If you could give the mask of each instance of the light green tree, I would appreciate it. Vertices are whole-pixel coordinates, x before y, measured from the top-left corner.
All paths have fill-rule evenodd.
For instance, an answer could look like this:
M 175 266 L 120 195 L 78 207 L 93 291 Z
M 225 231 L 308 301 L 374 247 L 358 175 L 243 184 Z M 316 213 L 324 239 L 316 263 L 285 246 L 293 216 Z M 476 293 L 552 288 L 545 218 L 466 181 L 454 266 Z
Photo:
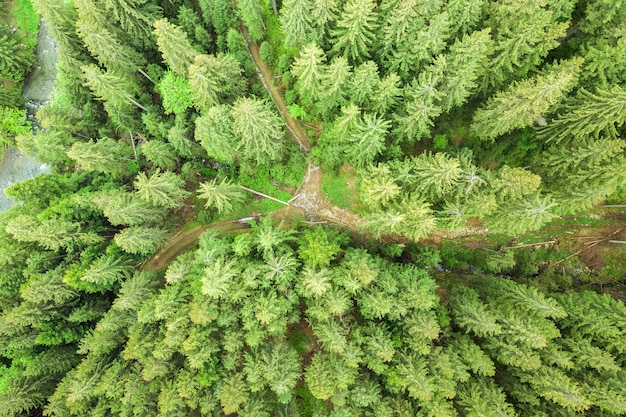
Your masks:
M 190 194 L 184 188 L 185 181 L 177 174 L 170 172 L 160 172 L 158 169 L 155 173 L 148 177 L 144 172 L 140 172 L 135 179 L 134 186 L 137 191 L 138 196 L 147 202 L 156 206 L 167 208 L 178 208 L 182 206 L 182 201 Z
M 494 46 L 490 34 L 490 28 L 480 30 L 464 36 L 451 45 L 448 53 L 435 59 L 435 66 L 442 64 L 444 77 L 439 88 L 442 95 L 441 105 L 446 112 L 465 103 L 478 87 L 479 81 L 484 75 Z
M 338 15 L 339 3 L 337 0 L 313 0 L 312 14 L 313 22 L 317 27 L 317 31 L 320 38 L 323 38 L 327 31 L 330 24 L 336 20 Z
M 556 203 L 553 199 L 547 196 L 543 196 L 538 192 L 505 205 L 501 205 L 493 214 L 486 219 L 490 231 L 497 233 L 503 233 L 514 236 L 538 229 L 545 224 L 556 217 L 555 211 Z
M 310 43 L 301 49 L 299 56 L 295 60 L 291 68 L 291 72 L 298 78 L 297 87 L 301 97 L 305 100 L 315 101 L 323 91 L 321 87 L 322 80 L 326 71 L 326 57 L 324 51 L 314 43 Z
M 391 126 L 390 122 L 374 114 L 366 113 L 358 119 L 354 130 L 349 136 L 346 142 L 346 155 L 351 163 L 358 167 L 362 167 L 372 163 L 377 156 L 382 153 L 385 148 L 385 141 Z
M 341 56 L 334 58 L 321 74 L 318 93 L 319 100 L 316 104 L 326 119 L 333 113 L 335 109 L 344 105 L 347 103 L 346 97 L 347 93 L 348 83 L 351 73 L 351 68 L 346 58 Z
M 285 0 L 281 8 L 279 17 L 282 31 L 285 35 L 285 44 L 290 47 L 298 47 L 311 41 L 315 34 L 313 26 L 313 17 L 312 13 L 314 5 L 312 0 Z
M 233 203 L 237 203 L 243 200 L 245 196 L 241 188 L 236 184 L 231 183 L 228 179 L 224 179 L 218 184 L 217 179 L 211 180 L 213 181 L 201 183 L 198 188 L 198 194 L 199 198 L 206 199 L 205 208 L 215 207 L 219 213 L 226 212 L 232 210 Z
M 82 39 L 90 53 L 97 59 L 100 64 L 104 66 L 109 70 L 124 74 L 131 79 L 135 72 L 141 69 L 146 65 L 146 61 L 144 57 L 129 45 L 121 41 L 115 33 L 108 30 L 106 26 L 102 26 L 98 23 L 81 19 L 76 22 L 77 33 Z
M 187 109 L 191 108 L 193 104 L 192 99 L 192 94 L 189 81 L 185 78 L 176 75 L 171 71 L 167 71 L 158 84 L 158 90 L 161 95 L 163 108 L 164 108 L 167 114 L 183 115 Z
M 493 140 L 497 137 L 512 130 L 525 127 L 541 121 L 548 110 L 561 99 L 563 95 L 576 84 L 578 76 L 583 60 L 579 58 L 574 58 L 568 61 L 563 61 L 546 74 L 520 82 L 515 82 L 505 90 L 497 94 L 488 101 L 486 105 L 476 111 L 471 128 L 482 140 Z
M 166 214 L 162 208 L 155 206 L 138 197 L 135 193 L 131 193 L 121 190 L 114 190 L 95 196 L 93 199 L 94 204 L 100 209 L 111 224 L 116 226 L 123 225 L 135 226 L 151 224 L 158 224 L 162 221 Z
M 242 89 L 241 84 L 242 70 L 238 61 L 231 55 L 218 54 L 217 56 L 200 54 L 194 58 L 194 62 L 189 66 L 189 83 L 191 88 L 191 92 L 195 106 L 204 113 L 214 106 L 230 102 L 241 93 Z
M 547 2 L 543 0 L 533 0 L 522 3 L 511 0 L 507 0 L 489 4 L 489 17 L 487 24 L 495 34 L 494 39 L 496 44 L 494 56 L 490 59 L 489 76 L 483 79 L 483 92 L 492 87 L 500 88 L 513 79 L 520 79 L 539 66 L 550 50 L 554 49 L 560 44 L 557 39 L 564 37 L 569 23 L 555 21 L 552 11 L 548 10 L 544 7 Z
M 140 146 L 141 151 L 147 160 L 151 161 L 155 166 L 165 170 L 173 170 L 177 168 L 180 161 L 173 146 L 165 142 L 157 140 L 152 140 L 144 143 Z
M 355 68 L 349 83 L 348 86 L 348 95 L 352 102 L 353 102 L 362 108 L 367 108 L 372 100 L 375 89 L 380 82 L 377 65 L 374 61 L 368 60 Z
M 371 0 L 349 0 L 345 5 L 336 24 L 336 28 L 332 32 L 333 54 L 345 56 L 353 62 L 358 62 L 370 56 L 369 50 L 375 38 L 374 32 L 377 28 L 377 14 L 375 10 L 376 4 Z
M 362 201 L 369 207 L 374 210 L 387 206 L 391 202 L 395 200 L 395 198 L 399 196 L 401 189 L 394 179 L 388 166 L 383 164 L 378 164 L 378 166 L 373 166 L 363 172 L 359 188 L 359 194 Z
M 255 42 L 260 42 L 265 36 L 266 27 L 262 16 L 261 3 L 257 0 L 241 0 L 237 2 L 241 18 L 248 30 L 251 37 Z
M 67 156 L 71 159 L 85 171 L 91 171 L 107 173 L 115 175 L 122 175 L 126 169 L 126 161 L 130 160 L 133 154 L 130 146 L 124 142 L 108 138 L 103 138 L 93 142 L 75 142 L 67 152 Z
M 189 67 L 194 61 L 195 56 L 199 54 L 193 47 L 189 41 L 185 32 L 179 27 L 171 23 L 165 18 L 154 21 L 154 33 L 157 39 L 158 48 L 164 61 L 173 72 L 178 76 L 183 78 L 187 77 Z
M 132 254 L 149 255 L 155 252 L 165 242 L 168 235 L 168 231 L 155 227 L 133 226 L 122 230 L 115 235 L 114 239 L 117 244 L 125 251 Z
M 196 126 L 195 131 L 195 138 L 207 152 L 209 156 L 225 163 L 233 163 L 238 154 L 238 142 L 232 127 L 233 121 L 230 108 L 224 104 L 210 108 L 206 114 L 197 118 L 195 122 Z
M 232 127 L 235 134 L 239 140 L 238 148 L 245 158 L 256 163 L 261 164 L 279 159 L 282 153 L 282 147 L 281 140 L 283 136 L 282 127 L 282 121 L 280 117 L 269 109 L 267 102 L 258 99 L 248 98 L 241 98 L 234 103 L 231 109 L 231 114 L 233 122 Z
M 137 45 L 144 45 L 150 47 L 154 47 L 152 35 L 152 26 L 154 22 L 162 16 L 162 11 L 158 4 L 147 1 L 139 0 L 103 0 L 103 3 L 109 12 L 120 25 L 123 30 L 129 35 L 131 42 Z
M 618 129 L 626 122 L 626 92 L 618 85 L 614 85 L 608 90 L 598 89 L 595 94 L 580 88 L 575 99 L 567 101 L 564 106 L 566 111 L 548 123 L 546 127 L 539 129 L 539 135 L 549 142 L 559 143 L 564 140 L 575 142 L 598 138 L 603 135 L 614 138 L 619 135 Z

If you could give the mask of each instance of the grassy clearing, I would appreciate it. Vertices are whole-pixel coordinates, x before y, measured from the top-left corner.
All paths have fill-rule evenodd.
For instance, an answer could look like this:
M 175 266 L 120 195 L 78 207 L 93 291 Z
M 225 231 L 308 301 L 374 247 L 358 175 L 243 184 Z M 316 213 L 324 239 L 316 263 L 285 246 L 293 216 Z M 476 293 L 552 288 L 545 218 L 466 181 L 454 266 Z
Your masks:
M 345 165 L 338 170 L 338 173 L 324 171 L 322 177 L 322 190 L 325 197 L 330 203 L 342 208 L 348 209 L 358 214 L 363 211 L 363 207 L 358 195 L 358 190 L 356 186 L 357 176 L 355 169 L 349 165 Z
M 29 46 L 33 48 L 36 44 L 36 39 L 38 31 L 39 17 L 35 11 L 30 1 L 31 0 L 15 0 L 14 5 L 14 14 L 16 22 L 16 26 L 23 38 L 23 42 Z

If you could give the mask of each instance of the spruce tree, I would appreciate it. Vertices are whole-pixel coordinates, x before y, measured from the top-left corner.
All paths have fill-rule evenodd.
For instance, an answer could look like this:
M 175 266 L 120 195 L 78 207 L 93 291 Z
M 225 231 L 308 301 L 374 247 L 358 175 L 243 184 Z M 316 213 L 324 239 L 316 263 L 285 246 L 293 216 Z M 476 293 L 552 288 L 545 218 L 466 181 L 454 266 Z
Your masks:
M 280 18 L 281 28 L 285 36 L 285 44 L 289 47 L 298 47 L 312 41 L 315 34 L 313 27 L 313 17 L 312 13 L 314 4 L 312 0 L 285 0 L 280 11 Z
M 267 103 L 261 100 L 249 98 L 241 98 L 234 103 L 231 109 L 231 114 L 233 122 L 232 127 L 235 134 L 239 140 L 238 148 L 246 159 L 253 161 L 258 164 L 267 163 L 279 159 L 282 153 L 282 146 L 280 142 L 283 136 L 281 128 L 283 123 L 279 116 L 270 110 Z
M 575 58 L 568 61 L 563 61 L 548 73 L 535 78 L 514 83 L 505 90 L 497 94 L 488 101 L 486 105 L 476 111 L 471 128 L 482 140 L 493 140 L 497 137 L 512 130 L 532 125 L 535 121 L 540 121 L 549 109 L 561 99 L 563 94 L 570 90 L 575 85 L 583 59 Z
M 181 28 L 171 23 L 166 18 L 154 21 L 154 31 L 158 48 L 161 53 L 163 60 L 176 75 L 183 78 L 187 77 L 189 67 L 194 61 L 195 56 L 199 54 L 193 47 L 188 40 L 187 35 Z
M 539 135 L 549 142 L 559 143 L 564 140 L 575 142 L 584 141 L 588 139 L 598 139 L 602 134 L 615 139 L 619 134 L 618 128 L 626 122 L 626 92 L 618 85 L 613 85 L 610 90 L 598 89 L 595 94 L 580 88 L 575 99 L 568 100 L 564 105 L 565 111 L 556 118 L 548 123 L 547 127 L 539 129 Z
M 207 55 L 196 55 L 193 63 L 189 68 L 189 82 L 194 105 L 204 113 L 209 111 L 210 108 L 219 104 L 225 104 L 231 102 L 242 92 L 243 88 L 241 84 L 242 70 L 238 61 L 231 55 L 218 54 L 217 56 Z
M 533 0 L 522 3 L 511 0 L 506 0 L 490 4 L 489 11 L 490 17 L 487 21 L 487 25 L 491 27 L 496 45 L 494 57 L 490 60 L 489 76 L 484 78 L 483 91 L 491 87 L 501 88 L 513 79 L 520 79 L 539 66 L 550 50 L 556 48 L 559 44 L 558 39 L 565 35 L 568 24 L 563 22 L 556 22 L 553 16 L 553 12 L 543 7 L 548 3 L 544 0 Z
M 159 228 L 140 226 L 134 226 L 125 229 L 116 234 L 114 238 L 115 242 L 125 251 L 132 254 L 149 255 L 155 252 L 166 240 L 168 233 L 167 231 Z
M 195 122 L 195 138 L 202 146 L 206 151 L 209 156 L 223 163 L 232 163 L 238 155 L 238 141 L 233 131 L 232 127 L 233 121 L 229 107 L 224 105 L 211 107 L 206 114 L 197 118 Z
M 301 97 L 305 100 L 315 101 L 318 96 L 323 93 L 321 86 L 322 80 L 326 71 L 326 65 L 325 63 L 326 57 L 323 50 L 314 43 L 311 43 L 301 49 L 299 56 L 294 62 L 291 68 L 291 72 L 297 77 L 297 87 Z
M 205 208 L 215 207 L 219 213 L 231 211 L 234 203 L 235 204 L 243 200 L 245 196 L 241 188 L 237 185 L 232 183 L 226 179 L 224 179 L 218 184 L 217 179 L 211 180 L 213 181 L 201 183 L 198 189 L 198 193 L 199 198 L 206 199 Z
M 182 201 L 190 194 L 184 188 L 184 180 L 178 175 L 167 171 L 161 173 L 158 169 L 155 173 L 148 177 L 144 172 L 140 172 L 135 179 L 134 186 L 137 191 L 137 195 L 148 203 L 165 208 L 178 208 L 182 206 Z
M 332 52 L 336 55 L 341 55 L 349 58 L 351 62 L 359 62 L 370 56 L 369 50 L 375 38 L 374 33 L 377 27 L 377 14 L 375 10 L 376 4 L 371 0 L 348 0 L 344 7 L 336 24 L 336 29 L 332 31 L 333 38 L 332 41 L 333 47 Z
M 148 49 L 154 47 L 154 42 L 152 36 L 152 26 L 155 21 L 162 17 L 162 12 L 158 4 L 152 3 L 146 0 L 103 0 L 104 5 L 110 13 L 120 25 L 123 30 L 128 34 L 131 41 L 134 45 L 139 45 L 144 46 Z

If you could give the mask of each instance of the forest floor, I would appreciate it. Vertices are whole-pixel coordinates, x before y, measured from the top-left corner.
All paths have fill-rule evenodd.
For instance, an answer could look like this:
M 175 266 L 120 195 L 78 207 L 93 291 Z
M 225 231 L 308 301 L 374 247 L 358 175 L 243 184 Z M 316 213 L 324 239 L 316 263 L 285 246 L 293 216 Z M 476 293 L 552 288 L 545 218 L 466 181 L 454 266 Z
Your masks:
M 461 246 L 468 249 L 491 248 L 498 246 L 535 248 L 554 245 L 560 253 L 570 254 L 557 263 L 575 256 L 592 271 L 604 270 L 602 275 L 612 277 L 617 281 L 626 277 L 626 245 L 615 243 L 610 240 L 626 240 L 626 212 L 610 213 L 605 211 L 594 217 L 599 220 L 596 224 L 577 222 L 575 217 L 565 218 L 559 223 L 549 225 L 537 232 L 518 239 L 495 237 L 479 222 L 453 232 L 437 230 L 421 241 L 425 245 L 439 247 L 444 239 L 456 239 Z M 288 207 L 268 213 L 278 222 L 289 228 L 294 219 L 305 216 L 309 224 L 334 223 L 350 230 L 360 238 L 372 238 L 371 234 L 363 230 L 364 219 L 351 211 L 352 203 L 342 207 L 332 204 L 322 187 L 322 169 L 312 162 L 307 165 L 306 173 Z M 258 77 L 270 95 L 285 123 L 287 129 L 305 156 L 310 152 L 311 145 L 306 133 L 298 121 L 290 115 L 283 96 L 273 81 L 272 73 L 260 57 L 258 47 L 251 38 L 243 22 L 241 28 L 249 53 L 256 65 Z M 205 230 L 215 228 L 227 232 L 249 229 L 250 225 L 244 220 L 231 220 L 199 226 L 176 236 L 166 246 L 144 265 L 143 270 L 163 269 L 179 255 L 194 245 Z M 382 236 L 381 241 L 388 243 L 409 243 L 408 239 L 398 235 Z M 339 190 L 340 197 L 345 199 L 347 189 Z M 352 188 L 349 178 L 344 187 Z M 342 181 L 340 177 L 334 180 Z

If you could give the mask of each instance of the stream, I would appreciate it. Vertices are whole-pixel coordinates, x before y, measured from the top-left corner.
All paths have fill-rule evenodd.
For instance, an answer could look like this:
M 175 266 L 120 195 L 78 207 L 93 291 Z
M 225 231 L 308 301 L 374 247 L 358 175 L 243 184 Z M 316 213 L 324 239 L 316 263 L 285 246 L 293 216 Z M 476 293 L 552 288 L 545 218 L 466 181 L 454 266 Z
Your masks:
M 56 76 L 56 64 L 57 60 L 56 49 L 56 43 L 50 34 L 45 21 L 40 22 L 35 53 L 36 59 L 33 69 L 25 83 L 23 91 L 23 97 L 26 101 L 27 119 L 32 123 L 34 132 L 39 128 L 35 115 L 38 108 L 47 103 L 52 93 Z M 33 158 L 23 155 L 16 149 L 10 148 L 5 150 L 4 156 L 0 164 L 0 208 L 0 212 L 5 211 L 14 204 L 13 200 L 4 194 L 4 189 L 16 182 L 33 178 L 38 175 L 51 172 L 49 167 Z

